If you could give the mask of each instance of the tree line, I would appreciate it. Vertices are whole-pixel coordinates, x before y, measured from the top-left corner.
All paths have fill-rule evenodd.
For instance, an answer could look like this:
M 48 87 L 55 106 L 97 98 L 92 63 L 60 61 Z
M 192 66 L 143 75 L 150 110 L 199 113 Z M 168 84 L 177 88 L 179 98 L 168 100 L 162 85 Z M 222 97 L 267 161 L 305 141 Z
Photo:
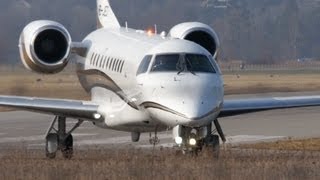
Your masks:
M 234 60 L 241 60 L 251 63 L 274 63 L 289 60 L 295 60 L 301 58 L 310 58 L 319 59 L 320 55 L 320 45 L 318 29 L 320 29 L 320 6 L 316 0 L 229 0 L 226 8 L 215 8 L 214 5 L 206 6 L 207 0 L 138 0 L 134 1 L 130 0 L 111 0 L 115 12 L 122 24 L 127 21 L 130 28 L 145 29 L 157 23 L 158 31 L 164 31 L 168 32 L 172 26 L 185 21 L 198 21 L 211 25 L 219 35 L 222 47 L 220 56 L 223 61 Z M 79 41 L 96 28 L 96 9 L 95 1 L 91 0 L 57 0 L 53 1 L 47 0 L 2 0 L 0 4 L 0 53 L 1 63 L 15 63 L 19 62 L 18 51 L 17 47 L 19 36 L 24 26 L 30 21 L 40 19 L 49 19 L 58 21 L 65 25 L 70 32 L 74 40 Z M 209 3 L 215 3 L 215 0 Z

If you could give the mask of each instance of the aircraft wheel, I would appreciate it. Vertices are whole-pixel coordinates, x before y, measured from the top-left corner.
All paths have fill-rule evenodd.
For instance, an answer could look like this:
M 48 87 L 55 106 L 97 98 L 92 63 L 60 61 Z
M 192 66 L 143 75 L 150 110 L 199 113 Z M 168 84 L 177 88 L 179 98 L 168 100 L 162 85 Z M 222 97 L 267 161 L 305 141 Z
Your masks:
M 67 159 L 71 159 L 73 155 L 73 137 L 70 133 L 70 135 L 67 136 L 69 137 L 66 137 L 64 141 L 61 145 L 61 151 L 63 155 L 64 158 Z
M 184 147 L 186 148 L 182 148 L 180 151 L 181 156 L 182 155 L 193 156 L 197 156 L 199 152 L 199 149 L 194 147 Z
M 181 152 L 183 155 L 198 156 L 199 154 L 200 152 L 201 154 L 202 148 L 202 140 L 198 140 L 200 141 L 197 141 L 197 144 L 193 146 L 187 145 L 181 148 Z
M 213 151 L 213 154 L 214 158 L 219 158 L 220 152 L 220 147 L 219 136 L 217 135 L 212 135 L 213 137 L 212 136 L 213 140 L 212 147 L 211 147 Z
M 216 159 L 217 158 L 219 157 L 220 149 L 220 145 L 219 136 L 217 135 L 208 135 L 210 136 L 206 137 L 205 141 L 206 147 L 210 149 L 211 153 L 213 150 L 213 155 Z
M 51 133 L 47 135 L 46 140 L 46 157 L 52 159 L 54 159 L 56 157 L 56 153 L 58 149 L 59 142 L 58 141 L 59 137 L 58 139 L 58 134 L 54 133 Z

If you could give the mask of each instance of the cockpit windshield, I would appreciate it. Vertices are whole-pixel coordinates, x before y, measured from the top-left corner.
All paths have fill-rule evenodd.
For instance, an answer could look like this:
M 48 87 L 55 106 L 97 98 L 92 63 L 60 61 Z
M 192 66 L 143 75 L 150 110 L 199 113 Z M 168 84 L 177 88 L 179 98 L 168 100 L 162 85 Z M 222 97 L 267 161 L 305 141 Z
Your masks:
M 185 56 L 186 66 L 187 64 L 187 69 L 192 72 L 200 72 L 215 73 L 215 71 L 212 65 L 207 57 L 207 56 L 195 54 L 186 54 Z
M 199 72 L 210 73 L 216 73 L 216 72 L 210 61 L 207 56 L 198 54 L 166 54 L 164 55 L 157 55 L 151 68 L 151 72 L 175 72 L 180 73 L 186 71 L 188 71 L 194 74 L 195 73 Z
M 151 72 L 161 72 L 166 71 L 164 72 L 173 71 L 177 71 L 177 64 L 179 63 L 180 55 L 178 54 L 169 54 L 167 55 L 157 55 L 155 58 L 153 65 L 151 69 Z

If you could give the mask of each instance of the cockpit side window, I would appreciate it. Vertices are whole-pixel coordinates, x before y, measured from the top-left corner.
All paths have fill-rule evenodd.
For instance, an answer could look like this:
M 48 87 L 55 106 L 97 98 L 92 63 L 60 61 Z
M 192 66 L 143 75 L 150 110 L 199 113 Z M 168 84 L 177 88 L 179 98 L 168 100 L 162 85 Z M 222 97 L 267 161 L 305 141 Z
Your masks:
M 214 57 L 210 56 L 209 57 L 210 61 L 212 61 L 212 63 L 216 72 L 219 72 L 217 73 L 222 74 L 221 69 L 220 69 L 218 64 L 216 60 L 212 58 Z
M 146 56 L 145 56 L 140 65 L 137 72 L 137 75 L 144 73 L 146 73 L 148 70 L 148 68 L 152 58 L 152 55 L 148 55 Z
M 185 56 L 186 66 L 187 64 L 187 69 L 192 72 L 199 72 L 212 73 L 216 73 L 216 72 L 207 56 L 198 54 L 186 54 Z
M 151 72 L 167 72 L 178 71 L 177 67 L 180 57 L 180 55 L 178 54 L 168 54 L 164 55 L 157 55 L 151 69 Z

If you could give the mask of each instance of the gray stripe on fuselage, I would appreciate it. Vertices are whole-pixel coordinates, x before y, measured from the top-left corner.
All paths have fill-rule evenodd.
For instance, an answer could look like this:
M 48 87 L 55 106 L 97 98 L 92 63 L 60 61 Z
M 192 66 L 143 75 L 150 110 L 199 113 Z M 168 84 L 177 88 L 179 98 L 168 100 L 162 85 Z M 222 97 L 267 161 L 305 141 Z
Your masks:
M 153 108 L 162 110 L 179 116 L 185 118 L 193 120 L 198 120 L 206 117 L 218 111 L 219 109 L 220 108 L 215 108 L 204 115 L 200 117 L 193 118 L 189 118 L 185 115 L 169 108 L 160 104 L 153 102 L 143 102 L 143 103 L 139 105 L 147 109 L 149 108 Z
M 139 110 L 138 109 L 137 105 L 129 100 L 122 89 L 107 75 L 104 73 L 100 71 L 95 69 L 88 70 L 84 70 L 79 69 L 77 72 L 79 79 L 80 82 L 83 87 L 88 93 L 90 92 L 92 88 L 96 87 L 100 87 L 106 89 L 107 89 L 113 92 L 117 95 L 131 107 L 137 110 Z

